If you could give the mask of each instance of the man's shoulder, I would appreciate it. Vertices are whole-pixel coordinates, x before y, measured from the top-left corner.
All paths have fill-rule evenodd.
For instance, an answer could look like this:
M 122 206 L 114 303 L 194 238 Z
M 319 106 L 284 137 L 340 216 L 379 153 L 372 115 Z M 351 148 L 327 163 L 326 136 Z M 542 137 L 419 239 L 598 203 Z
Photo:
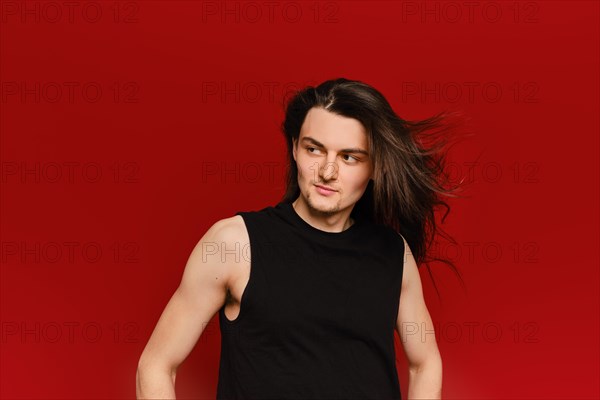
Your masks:
M 274 226 L 273 223 L 287 217 L 285 217 L 282 202 L 274 206 L 267 206 L 259 209 L 240 211 L 236 212 L 235 215 L 217 220 L 210 229 L 214 235 L 218 236 L 221 241 L 226 241 L 230 240 L 248 242 L 250 234 L 269 231 Z
M 221 242 L 233 242 L 247 240 L 248 236 L 244 220 L 241 215 L 235 215 L 230 217 L 219 219 L 210 227 L 207 233 L 211 238 L 213 240 Z

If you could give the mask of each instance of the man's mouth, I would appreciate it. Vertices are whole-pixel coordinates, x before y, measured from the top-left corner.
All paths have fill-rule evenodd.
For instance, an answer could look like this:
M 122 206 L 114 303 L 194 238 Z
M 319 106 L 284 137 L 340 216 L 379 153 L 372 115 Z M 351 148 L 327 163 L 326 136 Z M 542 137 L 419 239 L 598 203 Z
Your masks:
M 338 191 L 334 189 L 327 186 L 319 185 L 315 185 L 318 193 L 322 194 L 323 195 L 329 195 L 336 192 Z

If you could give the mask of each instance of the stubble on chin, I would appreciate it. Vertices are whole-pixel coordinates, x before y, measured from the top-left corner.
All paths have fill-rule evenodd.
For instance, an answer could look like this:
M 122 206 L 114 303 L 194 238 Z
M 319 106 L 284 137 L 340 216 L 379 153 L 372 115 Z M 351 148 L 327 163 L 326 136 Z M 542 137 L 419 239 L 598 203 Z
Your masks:
M 307 197 L 307 205 L 308 207 L 312 212 L 316 214 L 320 214 L 324 216 L 327 216 L 332 215 L 340 211 L 340 201 L 339 199 L 333 206 L 331 206 L 327 209 L 323 210 L 322 208 L 318 208 L 314 205 L 312 201 L 312 200 L 310 192 Z

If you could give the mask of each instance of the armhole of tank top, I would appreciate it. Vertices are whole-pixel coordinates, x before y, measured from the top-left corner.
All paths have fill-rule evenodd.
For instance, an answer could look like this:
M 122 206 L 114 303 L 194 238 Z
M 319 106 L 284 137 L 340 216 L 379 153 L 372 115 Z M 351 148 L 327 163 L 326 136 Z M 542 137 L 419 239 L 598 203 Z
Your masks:
M 402 283 L 403 283 L 404 265 L 406 262 L 406 246 L 404 237 L 398 232 L 396 232 L 398 235 L 400 239 L 400 243 L 402 247 L 401 257 L 400 270 L 401 271 L 400 276 L 400 295 L 401 297 Z
M 250 250 L 250 271 L 248 280 L 240 298 L 240 304 L 239 311 L 237 316 L 234 320 L 230 320 L 225 314 L 225 306 L 221 307 L 221 311 L 223 318 L 223 320 L 226 324 L 231 325 L 237 324 L 245 315 L 246 301 L 248 290 L 253 280 L 252 278 L 254 267 L 253 267 L 255 255 L 252 251 L 251 230 L 249 226 L 248 219 L 245 212 L 238 212 L 234 214 L 241 216 L 246 230 L 248 235 Z M 243 246 L 241 250 L 242 257 L 246 256 L 244 251 Z

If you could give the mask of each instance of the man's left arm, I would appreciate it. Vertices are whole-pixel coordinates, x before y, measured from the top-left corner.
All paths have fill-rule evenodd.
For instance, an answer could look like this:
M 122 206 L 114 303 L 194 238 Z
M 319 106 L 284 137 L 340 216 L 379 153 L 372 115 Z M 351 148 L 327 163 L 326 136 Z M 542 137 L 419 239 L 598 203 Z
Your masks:
M 432 321 L 424 300 L 419 272 L 414 258 L 407 243 L 403 238 L 405 247 L 404 266 L 398 315 L 396 325 L 409 366 L 408 399 L 441 399 L 442 381 L 442 362 L 436 340 Z

